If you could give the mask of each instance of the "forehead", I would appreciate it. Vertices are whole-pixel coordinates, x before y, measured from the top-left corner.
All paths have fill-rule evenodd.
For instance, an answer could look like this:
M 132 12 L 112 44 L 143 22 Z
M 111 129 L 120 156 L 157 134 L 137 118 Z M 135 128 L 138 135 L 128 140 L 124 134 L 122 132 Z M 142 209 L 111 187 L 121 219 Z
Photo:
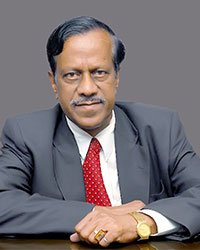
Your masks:
M 106 31 L 102 29 L 96 29 L 85 32 L 81 34 L 74 35 L 68 38 L 64 43 L 64 50 L 66 47 L 77 48 L 89 48 L 97 46 L 106 46 L 110 48 L 112 48 L 112 39 L 110 34 Z M 88 44 L 88 47 L 87 46 Z
M 101 29 L 97 29 L 85 33 L 72 36 L 66 40 L 63 47 L 63 51 L 56 57 L 57 65 L 58 68 L 74 67 L 75 68 L 81 66 L 81 67 L 92 66 L 92 67 L 97 66 L 108 64 L 112 64 L 112 48 L 113 46 L 112 39 L 109 33 Z
M 72 36 L 65 41 L 64 44 L 62 53 L 70 53 L 74 52 L 80 53 L 80 55 L 84 54 L 84 52 L 88 54 L 88 53 L 92 53 L 94 52 L 99 53 L 99 52 L 103 53 L 107 53 L 109 57 L 108 53 L 112 52 L 113 42 L 112 44 L 112 39 L 109 33 L 101 29 L 97 29 L 95 30 L 89 31 L 85 33 Z

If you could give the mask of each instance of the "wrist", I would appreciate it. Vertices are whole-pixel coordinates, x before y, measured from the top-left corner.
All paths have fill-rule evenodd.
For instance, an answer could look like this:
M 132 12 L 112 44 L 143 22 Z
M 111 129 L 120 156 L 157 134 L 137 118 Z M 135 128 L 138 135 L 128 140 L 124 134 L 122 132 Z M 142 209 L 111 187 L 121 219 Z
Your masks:
M 157 232 L 157 227 L 156 223 L 152 217 L 141 212 L 139 212 L 144 219 L 150 227 L 151 229 L 151 234 L 156 234 Z
M 155 221 L 151 217 L 140 212 L 132 211 L 134 212 L 129 213 L 129 215 L 130 215 L 135 219 L 136 223 L 136 232 L 142 241 L 143 240 L 148 240 L 151 235 L 156 233 L 157 231 L 157 229 Z

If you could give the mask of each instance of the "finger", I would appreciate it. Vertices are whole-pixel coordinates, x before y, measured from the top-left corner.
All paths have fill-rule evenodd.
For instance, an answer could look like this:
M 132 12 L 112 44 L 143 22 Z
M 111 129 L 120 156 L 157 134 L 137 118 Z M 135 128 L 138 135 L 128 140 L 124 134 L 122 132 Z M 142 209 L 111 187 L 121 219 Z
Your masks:
M 111 243 L 107 238 L 105 235 L 103 238 L 99 243 L 102 247 L 108 247 Z
M 100 228 L 99 230 L 102 229 L 100 226 L 102 223 L 103 216 L 98 216 L 98 212 L 91 212 L 93 213 L 89 215 L 84 218 L 75 228 L 76 231 L 82 239 L 86 240 L 90 240 L 92 243 L 96 243 L 96 241 L 94 241 L 94 233 L 95 229 Z
M 101 245 L 103 247 L 108 247 L 113 241 L 114 243 L 114 238 L 111 232 L 107 232 L 103 238 L 99 241 L 99 245 Z
M 77 233 L 73 233 L 75 234 L 70 235 L 70 240 L 73 242 L 79 242 L 81 240 L 79 235 Z
M 75 233 L 70 236 L 70 241 L 74 243 L 82 241 L 87 242 L 89 244 L 91 244 L 91 242 L 90 242 L 86 239 L 82 238 L 78 233 Z
M 85 216 L 75 227 L 75 230 L 78 232 L 82 230 L 84 228 L 89 224 L 93 217 L 93 213 L 95 212 L 91 212 Z
M 99 230 L 95 231 L 96 227 L 97 227 L 96 223 L 95 223 L 91 221 L 86 225 L 84 226 L 86 227 L 80 228 L 76 228 L 78 234 L 81 240 L 83 240 L 94 244 L 99 243 L 95 240 L 95 236 Z
M 98 234 L 98 233 L 100 230 L 101 229 L 97 230 L 98 229 L 94 230 L 93 230 L 88 237 L 88 240 L 93 244 L 98 244 L 99 241 L 94 237 Z
M 101 213 L 93 211 L 92 214 L 89 215 L 84 218 L 75 228 L 76 232 L 78 233 L 81 239 L 82 240 L 92 242 L 90 243 L 96 244 L 96 243 L 101 240 L 99 238 L 95 239 L 95 234 L 96 234 L 100 231 L 106 231 L 108 224 L 108 220 L 109 222 L 112 218 L 106 214 L 101 212 Z M 96 233 L 93 232 L 97 231 L 96 232 Z M 104 232 L 103 235 L 104 237 Z

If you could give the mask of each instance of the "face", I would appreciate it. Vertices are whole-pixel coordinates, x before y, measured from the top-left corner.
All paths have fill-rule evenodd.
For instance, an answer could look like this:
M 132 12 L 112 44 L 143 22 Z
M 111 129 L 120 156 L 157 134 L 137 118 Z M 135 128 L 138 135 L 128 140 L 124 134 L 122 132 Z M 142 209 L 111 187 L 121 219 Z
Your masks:
M 65 114 L 76 124 L 87 132 L 94 136 L 107 126 L 110 121 L 115 100 L 116 91 L 119 81 L 119 74 L 116 74 L 112 60 L 113 56 L 112 51 L 112 40 L 110 36 L 106 31 L 98 29 L 99 30 L 93 30 L 83 34 L 73 36 L 66 40 L 64 44 L 63 51 L 55 58 L 56 62 L 56 73 L 55 78 L 52 72 L 49 72 L 49 77 L 54 91 Z

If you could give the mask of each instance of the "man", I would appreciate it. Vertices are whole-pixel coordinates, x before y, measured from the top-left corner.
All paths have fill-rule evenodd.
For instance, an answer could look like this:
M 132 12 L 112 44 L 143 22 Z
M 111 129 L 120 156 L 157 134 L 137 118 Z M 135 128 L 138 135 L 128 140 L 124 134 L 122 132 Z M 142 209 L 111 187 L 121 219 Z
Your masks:
M 52 109 L 19 116 L 7 120 L 2 133 L 2 152 L 0 159 L 0 234 L 9 235 L 55 233 L 69 233 L 72 242 L 84 241 L 106 247 L 113 242 L 128 242 L 163 235 L 167 238 L 181 240 L 188 239 L 196 236 L 200 231 L 200 226 L 197 219 L 200 214 L 200 160 L 186 139 L 182 126 L 176 113 L 170 110 L 136 103 L 115 103 L 115 96 L 119 82 L 120 63 L 124 60 L 125 50 L 123 44 L 109 27 L 96 19 L 89 17 L 78 17 L 61 24 L 51 35 L 48 41 L 47 48 L 48 59 L 50 64 L 49 78 L 59 104 Z

